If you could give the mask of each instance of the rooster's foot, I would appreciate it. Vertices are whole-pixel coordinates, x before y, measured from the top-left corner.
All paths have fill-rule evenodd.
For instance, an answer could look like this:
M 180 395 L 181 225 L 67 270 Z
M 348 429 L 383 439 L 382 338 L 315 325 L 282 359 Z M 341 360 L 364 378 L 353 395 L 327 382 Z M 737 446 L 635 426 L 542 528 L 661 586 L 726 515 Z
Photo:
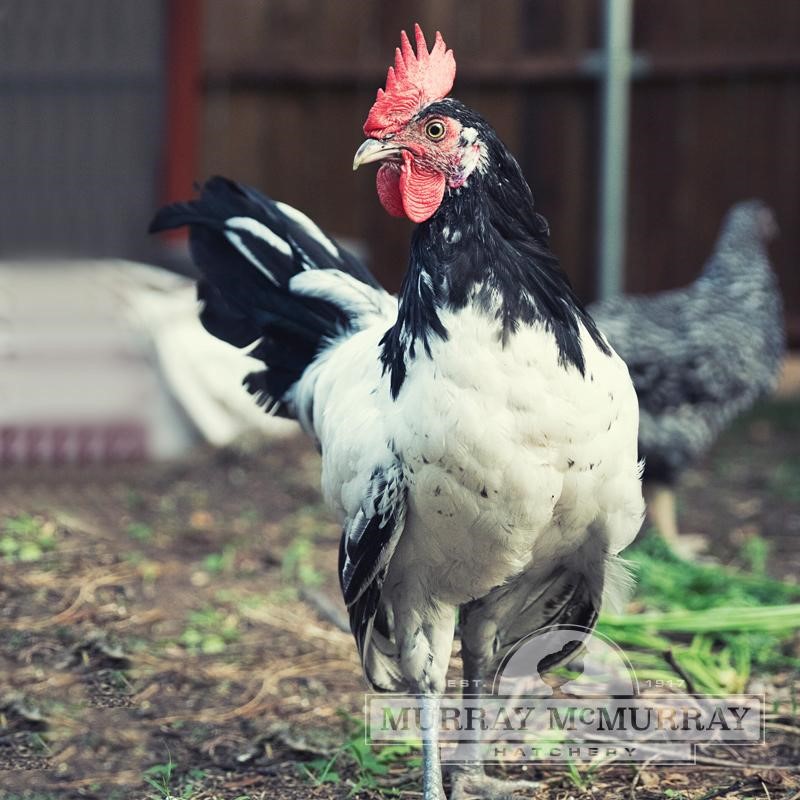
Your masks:
M 520 796 L 529 796 L 538 785 L 536 782 L 523 780 L 508 780 L 489 777 L 481 770 L 455 770 L 452 775 L 452 789 L 450 795 L 450 800 L 520 800 Z

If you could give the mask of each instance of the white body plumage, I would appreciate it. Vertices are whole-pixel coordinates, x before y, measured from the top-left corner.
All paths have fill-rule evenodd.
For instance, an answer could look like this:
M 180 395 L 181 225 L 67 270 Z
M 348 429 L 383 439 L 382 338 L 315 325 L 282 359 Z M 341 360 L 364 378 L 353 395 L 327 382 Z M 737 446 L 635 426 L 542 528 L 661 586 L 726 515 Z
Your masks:
M 367 494 L 376 464 L 389 469 L 399 459 L 408 488 L 408 510 L 402 534 L 395 545 L 382 595 L 403 627 L 418 628 L 420 609 L 432 609 L 443 618 L 442 633 L 445 637 L 455 609 L 524 573 L 579 555 L 586 536 L 602 536 L 605 542 L 589 552 L 601 558 L 618 553 L 636 536 L 643 514 L 637 447 L 638 405 L 626 366 L 616 354 L 607 355 L 581 330 L 586 372 L 560 363 L 555 339 L 542 325 L 524 326 L 504 344 L 489 314 L 473 306 L 441 313 L 449 338 L 431 342 L 431 355 L 420 353 L 411 363 L 399 397 L 393 400 L 378 356 L 381 337 L 394 322 L 387 305 L 377 306 L 361 331 L 333 343 L 306 372 L 294 392 L 300 420 L 320 442 L 323 458 L 322 486 L 327 500 L 347 519 L 353 519 Z M 441 646 L 434 666 L 434 684 L 443 680 L 450 648 Z M 308 272 L 291 288 L 310 292 L 316 273 Z M 335 299 L 341 305 L 350 288 L 342 281 Z M 302 411 L 314 408 L 313 421 Z

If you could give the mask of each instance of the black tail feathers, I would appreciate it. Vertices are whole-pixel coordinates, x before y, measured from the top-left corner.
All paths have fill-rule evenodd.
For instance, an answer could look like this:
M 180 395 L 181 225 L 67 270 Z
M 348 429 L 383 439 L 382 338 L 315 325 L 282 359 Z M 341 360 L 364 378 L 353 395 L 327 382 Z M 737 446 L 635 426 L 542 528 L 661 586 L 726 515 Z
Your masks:
M 274 201 L 251 188 L 218 176 L 206 181 L 198 199 L 166 206 L 157 212 L 148 230 L 152 233 L 189 225 L 191 256 L 204 277 L 198 284 L 198 296 L 204 305 L 199 318 L 211 334 L 239 348 L 259 343 L 250 354 L 264 361 L 268 370 L 248 375 L 244 384 L 271 413 L 289 414 L 284 397 L 325 343 L 348 328 L 348 316 L 332 302 L 293 294 L 288 288 L 291 277 L 307 269 L 335 269 L 347 272 L 367 284 L 377 286 L 374 278 L 362 263 L 323 233 L 309 218 L 289 206 Z

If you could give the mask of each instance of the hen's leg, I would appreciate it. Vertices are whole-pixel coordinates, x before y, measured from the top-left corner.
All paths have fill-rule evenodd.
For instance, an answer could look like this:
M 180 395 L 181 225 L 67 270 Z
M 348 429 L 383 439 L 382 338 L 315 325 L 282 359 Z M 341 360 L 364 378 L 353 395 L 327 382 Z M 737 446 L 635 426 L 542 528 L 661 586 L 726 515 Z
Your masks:
M 681 557 L 690 558 L 708 549 L 708 538 L 699 534 L 680 534 L 678 529 L 675 493 L 672 487 L 666 484 L 656 483 L 648 483 L 643 487 L 649 515 L 651 521 L 671 548 Z

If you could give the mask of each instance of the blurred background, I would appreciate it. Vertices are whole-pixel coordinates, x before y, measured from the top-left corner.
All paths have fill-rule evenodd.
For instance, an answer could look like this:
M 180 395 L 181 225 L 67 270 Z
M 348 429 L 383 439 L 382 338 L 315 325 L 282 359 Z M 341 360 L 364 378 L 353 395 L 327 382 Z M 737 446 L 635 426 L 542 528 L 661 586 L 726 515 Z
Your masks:
M 353 0 L 1 0 L 0 5 L 0 76 L 3 177 L 0 188 L 0 357 L 5 359 L 0 397 L 4 460 L 17 461 L 52 451 L 54 461 L 92 453 L 106 457 L 176 454 L 195 434 L 145 365 L 157 328 L 179 312 L 152 305 L 142 283 L 167 298 L 177 285 L 108 263 L 108 259 L 136 260 L 192 274 L 183 239 L 155 240 L 144 233 L 154 209 L 163 202 L 192 196 L 193 183 L 217 172 L 248 182 L 299 208 L 366 257 L 387 288 L 396 289 L 405 271 L 410 225 L 386 216 L 378 202 L 371 177 L 350 171 L 364 119 L 402 28 L 419 21 L 429 33 L 441 28 L 459 60 L 455 95 L 484 113 L 516 155 L 552 228 L 555 249 L 584 302 L 618 292 L 653 292 L 686 284 L 698 274 L 726 209 L 737 200 L 759 195 L 775 209 L 782 233 L 771 249 L 784 296 L 791 345 L 800 344 L 800 6 L 795 0 L 772 0 L 767 14 L 761 0 L 496 0 L 433 0 L 381 3 Z M 87 425 L 107 406 L 102 441 L 63 442 L 76 437 L 65 429 L 47 446 L 33 429 L 50 414 L 52 426 L 82 418 L 81 404 L 88 405 Z M 139 341 L 119 320 L 135 305 Z M 24 445 L 13 427 L 27 426 Z

